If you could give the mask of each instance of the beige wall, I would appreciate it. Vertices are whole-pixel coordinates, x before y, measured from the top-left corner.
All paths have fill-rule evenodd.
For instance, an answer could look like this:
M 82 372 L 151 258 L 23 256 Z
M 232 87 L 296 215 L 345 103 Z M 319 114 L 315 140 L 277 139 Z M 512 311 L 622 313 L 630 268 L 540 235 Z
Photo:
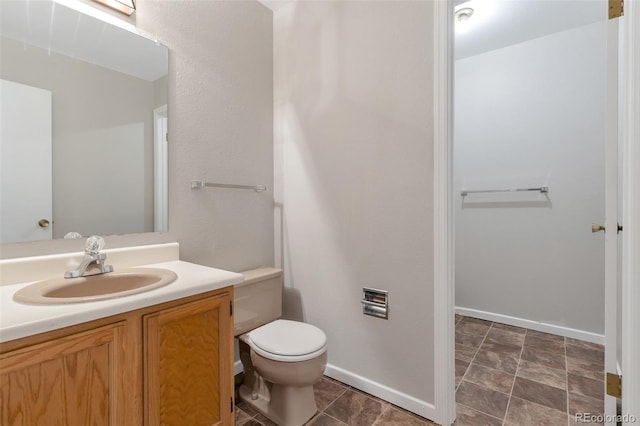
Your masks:
M 432 217 L 433 179 L 432 156 L 433 135 L 432 88 L 432 3 L 424 1 L 348 2 L 299 2 L 279 10 L 273 24 L 271 11 L 254 1 L 166 1 L 138 0 L 134 19 L 138 26 L 154 35 L 170 49 L 169 78 L 170 232 L 166 234 L 138 234 L 107 239 L 111 247 L 177 240 L 181 245 L 181 259 L 236 271 L 275 263 L 285 264 L 287 289 L 286 316 L 305 320 L 324 328 L 329 338 L 330 372 L 371 391 L 385 391 L 388 399 L 428 416 L 433 399 L 433 254 Z M 388 321 L 362 315 L 360 302 L 362 286 L 379 287 L 390 291 L 391 310 Z M 28 243 L 2 247 L 4 257 L 77 250 L 81 242 L 58 241 L 51 243 Z M 218 182 L 267 184 L 267 194 L 215 189 L 190 191 L 189 180 L 203 178 Z
M 434 415 L 429 406 L 433 401 L 433 237 L 432 222 L 433 176 L 432 45 L 432 3 L 424 1 L 390 1 L 374 2 L 306 1 L 293 3 L 274 12 L 276 203 L 278 208 L 276 224 L 276 259 L 285 266 L 286 294 L 286 316 L 319 325 L 329 337 L 329 374 L 384 396 L 425 415 Z M 390 306 L 389 321 L 363 315 L 360 302 L 363 286 L 389 290 Z
M 273 172 L 272 147 L 273 141 L 272 12 L 255 1 L 226 2 L 222 1 L 164 1 L 142 0 L 137 3 L 136 20 L 137 26 L 155 36 L 170 49 L 169 70 L 169 231 L 181 245 L 181 259 L 236 271 L 273 263 L 273 203 L 272 192 Z M 270 191 L 260 194 L 250 191 L 218 189 L 190 190 L 189 183 L 195 179 L 204 179 L 215 182 L 266 185 Z
M 262 265 L 273 265 L 273 204 L 272 193 L 273 171 L 272 12 L 255 1 L 167 1 L 139 0 L 131 22 L 156 37 L 170 49 L 169 68 L 169 234 L 137 234 L 107 238 L 109 248 L 174 240 L 181 244 L 181 258 L 196 263 L 238 271 Z M 56 241 L 2 245 L 0 255 L 4 258 L 78 250 L 84 243 L 69 241 Z M 214 181 L 236 183 L 261 183 L 270 188 L 267 193 L 259 194 L 249 191 L 210 189 L 195 192 L 188 187 L 191 179 L 204 179 Z

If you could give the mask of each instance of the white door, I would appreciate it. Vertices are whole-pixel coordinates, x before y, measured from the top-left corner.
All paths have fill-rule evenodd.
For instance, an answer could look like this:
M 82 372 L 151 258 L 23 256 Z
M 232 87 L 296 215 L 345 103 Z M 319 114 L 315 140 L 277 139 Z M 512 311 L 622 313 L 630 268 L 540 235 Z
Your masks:
M 1 79 L 0 94 L 0 243 L 52 239 L 52 97 L 49 91 Z
M 620 84 L 625 79 L 620 71 L 623 67 L 624 46 L 620 42 L 619 32 L 624 24 L 624 17 L 609 19 L 607 31 L 607 129 L 605 179 L 606 190 L 605 213 L 605 374 L 622 375 L 622 325 L 624 321 L 622 309 L 622 295 L 623 287 L 620 272 L 622 268 L 621 260 L 623 256 L 621 240 L 623 230 L 619 223 L 619 211 L 622 201 L 619 197 L 623 194 L 619 170 L 622 158 L 619 152 L 619 147 L 623 146 L 622 133 L 622 110 L 619 110 L 620 101 L 624 94 L 624 90 Z M 617 398 L 608 394 L 605 388 L 605 424 L 617 424 Z
M 630 1 L 624 4 L 624 16 L 620 21 L 622 37 L 621 49 L 622 79 L 622 107 L 620 116 L 622 124 L 622 153 L 620 165 L 622 169 L 622 222 L 624 229 L 621 234 L 622 248 L 620 255 L 622 259 L 621 310 L 622 335 L 621 343 L 622 357 L 621 361 L 623 374 L 622 388 L 622 425 L 640 425 L 640 259 L 640 122 L 640 78 L 640 2 Z
M 619 314 L 618 310 L 620 297 L 618 272 L 619 268 L 618 198 L 619 192 L 618 172 L 619 118 L 618 104 L 619 92 L 619 38 L 618 34 L 619 26 L 618 18 L 609 20 L 607 34 L 607 100 L 605 170 L 605 233 L 604 237 L 605 249 L 605 373 L 617 374 L 620 367 L 618 350 L 619 346 L 620 326 L 618 320 Z M 607 395 L 605 390 L 605 424 L 616 424 L 615 417 L 617 413 L 616 397 Z

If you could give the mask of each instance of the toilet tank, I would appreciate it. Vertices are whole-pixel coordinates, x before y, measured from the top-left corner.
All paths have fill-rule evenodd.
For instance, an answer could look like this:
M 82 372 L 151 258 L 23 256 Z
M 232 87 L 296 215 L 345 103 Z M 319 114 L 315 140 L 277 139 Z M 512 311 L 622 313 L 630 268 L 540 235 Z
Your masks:
M 249 270 L 243 272 L 244 282 L 234 285 L 234 335 L 237 336 L 258 327 L 280 318 L 282 314 L 282 303 L 283 277 L 281 269 L 268 267 Z

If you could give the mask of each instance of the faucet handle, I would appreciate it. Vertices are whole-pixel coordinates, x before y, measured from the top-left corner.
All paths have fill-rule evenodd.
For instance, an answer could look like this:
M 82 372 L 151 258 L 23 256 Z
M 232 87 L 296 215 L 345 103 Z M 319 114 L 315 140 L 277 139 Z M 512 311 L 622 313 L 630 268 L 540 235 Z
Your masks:
M 87 239 L 85 248 L 85 252 L 90 253 L 96 254 L 100 252 L 105 246 L 106 245 L 104 239 L 100 236 L 92 236 Z

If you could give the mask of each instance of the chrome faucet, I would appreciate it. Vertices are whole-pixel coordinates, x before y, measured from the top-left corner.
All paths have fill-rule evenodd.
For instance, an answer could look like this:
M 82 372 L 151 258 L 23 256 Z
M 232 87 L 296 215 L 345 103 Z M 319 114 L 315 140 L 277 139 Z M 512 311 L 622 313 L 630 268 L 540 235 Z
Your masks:
M 103 238 L 99 236 L 92 236 L 87 239 L 84 257 L 79 266 L 74 270 L 66 271 L 64 277 L 67 278 L 74 278 L 101 274 L 113 272 L 113 267 L 110 265 L 104 265 L 107 255 L 99 252 L 105 247 L 105 242 Z

